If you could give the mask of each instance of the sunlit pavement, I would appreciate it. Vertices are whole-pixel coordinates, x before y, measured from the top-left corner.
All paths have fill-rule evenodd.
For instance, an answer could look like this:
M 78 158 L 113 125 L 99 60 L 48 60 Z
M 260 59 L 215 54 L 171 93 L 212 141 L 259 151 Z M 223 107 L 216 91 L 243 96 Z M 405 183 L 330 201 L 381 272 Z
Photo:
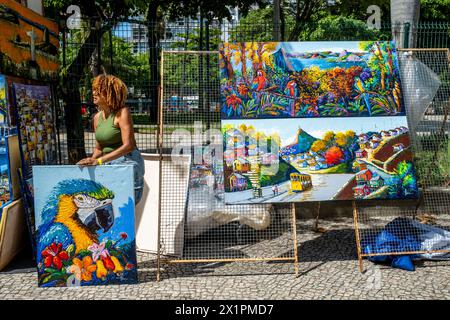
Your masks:
M 69 288 L 38 288 L 36 270 L 29 270 L 25 273 L 0 273 L 0 299 L 450 299 L 450 262 L 440 261 L 421 262 L 414 272 L 410 272 L 392 268 L 388 266 L 377 266 L 364 259 L 365 274 L 358 273 L 353 226 L 351 217 L 331 220 L 321 220 L 320 226 L 328 230 L 325 234 L 311 232 L 313 220 L 300 220 L 297 227 L 299 242 L 300 272 L 297 278 L 294 274 L 294 267 L 292 263 L 269 262 L 259 263 L 219 263 L 163 265 L 161 282 L 156 282 L 156 256 L 149 254 L 139 254 L 139 284 L 133 285 Z M 285 241 L 286 233 L 264 247 L 264 255 L 273 248 L 277 251 L 276 241 Z M 292 253 L 293 248 L 285 248 L 287 253 Z M 247 245 L 245 250 L 252 250 L 252 246 Z M 260 250 L 262 246 L 255 246 L 256 250 Z

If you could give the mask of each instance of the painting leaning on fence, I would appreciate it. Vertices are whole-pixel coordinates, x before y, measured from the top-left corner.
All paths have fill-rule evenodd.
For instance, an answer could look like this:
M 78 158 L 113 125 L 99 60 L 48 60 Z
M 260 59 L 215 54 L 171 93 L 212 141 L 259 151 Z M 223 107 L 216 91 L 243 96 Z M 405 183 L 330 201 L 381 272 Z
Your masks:
M 48 287 L 83 286 L 109 284 L 128 284 L 137 282 L 134 219 L 133 166 L 115 166 L 114 165 L 84 168 L 73 166 L 33 166 L 33 176 L 35 195 L 37 263 L 39 286 Z
M 256 42 L 224 43 L 220 46 L 221 98 L 222 119 L 238 119 L 307 117 L 380 116 L 405 115 L 400 86 L 400 76 L 396 49 L 393 42 L 364 41 L 360 42 Z
M 337 200 L 396 199 L 417 198 L 418 190 L 412 159 L 410 139 L 405 115 L 396 117 L 370 117 L 338 119 L 333 118 L 293 119 L 222 120 L 222 130 L 224 142 L 224 176 L 225 202 L 229 204 L 320 201 Z

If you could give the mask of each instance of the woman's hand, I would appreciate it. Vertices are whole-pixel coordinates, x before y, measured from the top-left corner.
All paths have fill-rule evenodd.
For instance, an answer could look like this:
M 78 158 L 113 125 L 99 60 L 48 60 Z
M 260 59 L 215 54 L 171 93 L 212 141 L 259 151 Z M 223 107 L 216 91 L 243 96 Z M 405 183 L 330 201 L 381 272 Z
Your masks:
M 90 157 L 80 160 L 77 164 L 77 165 L 84 166 L 93 166 L 98 165 L 98 160 L 94 158 L 88 158 Z

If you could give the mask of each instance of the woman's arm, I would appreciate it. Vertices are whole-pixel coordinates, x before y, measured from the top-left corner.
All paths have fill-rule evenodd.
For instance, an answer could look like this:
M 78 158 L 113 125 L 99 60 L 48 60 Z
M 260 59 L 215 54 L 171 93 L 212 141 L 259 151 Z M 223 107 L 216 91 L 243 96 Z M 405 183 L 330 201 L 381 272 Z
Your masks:
M 117 124 L 121 131 L 122 142 L 122 146 L 111 152 L 105 155 L 101 156 L 103 162 L 105 163 L 111 161 L 127 154 L 134 150 L 136 147 L 134 132 L 131 114 L 128 108 L 124 107 L 116 115 L 118 120 Z
M 99 144 L 97 140 L 95 140 L 95 146 L 91 158 L 96 159 L 97 159 L 103 155 L 101 154 L 103 154 L 101 145 Z M 95 134 L 98 122 L 99 115 L 100 117 L 100 112 L 97 112 L 93 119 L 93 129 Z
M 100 144 L 96 140 L 94 149 L 91 157 L 84 158 L 77 162 L 77 165 L 92 165 L 97 164 L 97 159 L 102 156 L 103 153 Z M 93 128 L 95 134 L 95 132 L 97 127 L 98 121 L 101 111 L 100 111 L 95 114 L 95 115 L 93 119 Z

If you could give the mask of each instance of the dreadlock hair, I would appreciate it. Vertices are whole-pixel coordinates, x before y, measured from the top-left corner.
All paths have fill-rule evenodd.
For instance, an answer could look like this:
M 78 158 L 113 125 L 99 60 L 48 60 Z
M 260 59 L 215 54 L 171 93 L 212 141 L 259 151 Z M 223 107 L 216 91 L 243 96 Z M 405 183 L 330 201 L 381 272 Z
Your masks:
M 94 78 L 92 86 L 93 91 L 97 91 L 100 96 L 106 101 L 109 108 L 109 112 L 113 112 L 114 113 L 125 106 L 125 101 L 127 97 L 127 88 L 124 82 L 120 79 L 112 75 L 101 74 Z

